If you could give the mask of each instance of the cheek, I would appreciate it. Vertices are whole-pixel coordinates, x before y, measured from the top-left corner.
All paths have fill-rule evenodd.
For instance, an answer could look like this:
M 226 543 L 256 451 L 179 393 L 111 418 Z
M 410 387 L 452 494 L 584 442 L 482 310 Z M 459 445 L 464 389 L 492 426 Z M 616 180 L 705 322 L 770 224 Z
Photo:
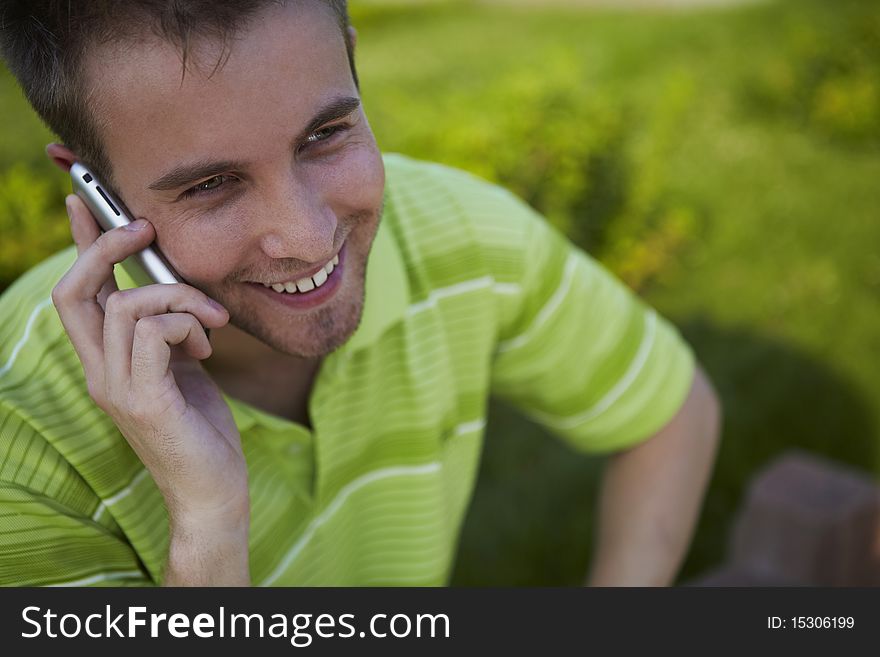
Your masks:
M 329 179 L 329 193 L 338 215 L 342 216 L 351 212 L 379 208 L 383 197 L 385 177 L 383 163 L 379 151 L 374 147 L 362 146 L 349 152 L 344 159 L 344 166 L 339 168 Z
M 183 278 L 198 287 L 222 282 L 236 266 L 236 254 L 240 252 L 243 237 L 226 230 L 213 228 L 209 231 L 190 229 L 178 231 L 166 239 L 167 246 L 160 248 Z

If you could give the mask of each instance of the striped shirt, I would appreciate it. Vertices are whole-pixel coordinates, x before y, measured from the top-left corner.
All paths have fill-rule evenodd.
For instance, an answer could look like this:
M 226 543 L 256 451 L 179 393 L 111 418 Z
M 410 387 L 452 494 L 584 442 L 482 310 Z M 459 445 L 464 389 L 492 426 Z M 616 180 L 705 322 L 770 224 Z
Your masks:
M 448 582 L 462 522 L 474 489 L 490 394 L 508 401 L 579 450 L 601 453 L 623 449 L 648 438 L 676 414 L 691 386 L 693 354 L 673 328 L 526 205 L 502 189 L 455 169 L 387 154 L 385 209 L 368 263 L 363 319 L 351 339 L 324 359 L 309 399 L 310 429 L 226 396 L 240 433 L 248 465 L 251 504 L 250 567 L 254 585 L 442 585 Z M 168 546 L 168 516 L 153 479 L 111 421 L 89 398 L 80 364 L 50 300 L 51 289 L 76 259 L 72 246 L 25 273 L 0 298 L 0 583 L 7 585 L 156 585 L 162 582 Z

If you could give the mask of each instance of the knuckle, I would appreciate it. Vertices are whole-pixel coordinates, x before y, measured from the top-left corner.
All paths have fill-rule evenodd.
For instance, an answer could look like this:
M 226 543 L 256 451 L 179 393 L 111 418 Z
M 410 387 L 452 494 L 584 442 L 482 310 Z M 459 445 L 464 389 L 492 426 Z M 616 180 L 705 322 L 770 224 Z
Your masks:
M 151 335 L 156 329 L 156 323 L 152 316 L 148 316 L 146 317 L 142 317 L 137 320 L 135 324 L 135 333 L 140 337 L 145 337 Z
M 146 316 L 137 320 L 135 327 L 135 332 L 138 337 L 148 339 L 156 337 L 162 333 L 160 316 Z
M 56 308 L 63 304 L 68 296 L 67 286 L 63 277 L 52 289 L 51 296 L 52 301 Z
M 122 261 L 126 254 L 123 250 L 124 245 L 118 232 L 120 228 L 115 228 L 111 230 L 103 233 L 96 239 L 91 248 L 96 249 L 99 260 L 109 265 L 115 264 Z
M 167 287 L 173 287 L 176 295 L 180 302 L 188 306 L 191 304 L 196 306 L 202 303 L 204 303 L 207 297 L 203 292 L 186 284 L 174 284 Z
M 102 233 L 93 243 L 90 248 L 94 249 L 102 260 L 110 260 L 112 250 L 112 246 L 110 242 L 109 233 Z
M 210 297 L 206 293 L 196 288 L 187 285 L 194 299 L 202 303 L 209 303 Z
M 131 291 L 127 290 L 118 290 L 111 293 L 107 298 L 105 302 L 105 313 L 109 315 L 119 315 L 123 313 L 130 300 L 131 295 Z
M 188 298 L 188 292 L 185 285 L 178 283 L 172 284 L 164 284 L 156 288 L 161 291 L 168 303 L 168 307 L 170 308 L 174 305 L 185 303 Z
M 191 342 L 198 337 L 197 330 L 201 325 L 196 317 L 189 313 L 181 313 L 178 327 L 179 329 L 179 339 L 183 342 Z

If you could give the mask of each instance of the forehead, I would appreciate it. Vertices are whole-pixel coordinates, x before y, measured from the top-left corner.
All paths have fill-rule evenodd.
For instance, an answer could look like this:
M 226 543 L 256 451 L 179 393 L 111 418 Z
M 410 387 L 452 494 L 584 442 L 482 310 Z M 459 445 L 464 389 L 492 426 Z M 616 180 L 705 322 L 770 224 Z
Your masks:
M 271 7 L 255 15 L 250 22 L 229 40 L 225 55 L 219 43 L 203 40 L 193 43 L 184 75 L 180 48 L 146 34 L 143 39 L 105 47 L 91 54 L 86 63 L 86 78 L 97 126 L 120 188 L 127 188 L 126 179 L 137 175 L 146 186 L 145 178 L 185 159 L 244 159 L 283 147 L 327 99 L 354 91 L 343 35 L 333 14 L 323 3 L 294 3 Z

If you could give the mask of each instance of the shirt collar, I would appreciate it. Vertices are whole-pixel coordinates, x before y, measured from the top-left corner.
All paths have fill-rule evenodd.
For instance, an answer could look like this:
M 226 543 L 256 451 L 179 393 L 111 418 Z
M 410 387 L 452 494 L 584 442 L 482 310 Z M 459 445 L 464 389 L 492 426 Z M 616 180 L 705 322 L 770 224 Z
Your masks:
M 410 292 L 407 275 L 399 248 L 389 224 L 388 216 L 391 211 L 390 204 L 386 204 L 384 215 L 380 223 L 369 255 L 366 273 L 364 306 L 360 323 L 352 337 L 343 345 L 342 350 L 350 353 L 372 344 L 388 329 L 403 318 L 410 301 Z
M 366 272 L 364 305 L 361 320 L 354 334 L 330 357 L 347 356 L 356 351 L 374 344 L 384 332 L 403 319 L 410 300 L 410 291 L 404 263 L 398 245 L 388 222 L 389 207 L 386 203 L 385 211 L 374 239 L 368 259 Z M 225 398 L 240 431 L 246 431 L 257 423 L 275 431 L 290 429 L 291 422 L 273 416 L 225 394 Z

